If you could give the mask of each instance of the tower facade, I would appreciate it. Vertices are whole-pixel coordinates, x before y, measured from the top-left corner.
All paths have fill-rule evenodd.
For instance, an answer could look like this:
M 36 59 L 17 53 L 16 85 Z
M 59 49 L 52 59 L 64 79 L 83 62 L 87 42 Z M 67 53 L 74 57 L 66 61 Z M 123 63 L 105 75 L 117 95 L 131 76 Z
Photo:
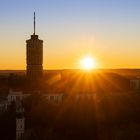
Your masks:
M 42 76 L 43 74 L 43 40 L 41 40 L 37 37 L 39 36 L 35 34 L 35 12 L 34 14 L 34 32 L 32 36 L 31 34 L 31 38 L 28 40 L 26 40 L 26 55 L 27 71 L 27 77 L 32 80 L 36 80 Z

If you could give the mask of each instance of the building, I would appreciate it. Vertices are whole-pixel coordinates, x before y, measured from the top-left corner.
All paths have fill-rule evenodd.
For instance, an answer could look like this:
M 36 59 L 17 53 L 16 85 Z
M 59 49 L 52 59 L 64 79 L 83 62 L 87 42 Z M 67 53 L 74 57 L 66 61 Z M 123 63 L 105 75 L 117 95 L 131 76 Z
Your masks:
M 96 99 L 96 93 L 82 93 L 80 94 L 81 93 L 75 95 L 76 101 L 92 101 Z
M 130 88 L 133 90 L 140 90 L 140 78 L 138 77 L 131 79 L 130 82 Z
M 8 97 L 7 95 L 8 100 L 8 104 L 11 104 L 13 101 L 16 102 L 22 101 L 23 99 L 31 95 L 29 94 L 25 94 L 21 91 L 13 91 L 11 88 L 9 91 Z
M 27 71 L 27 77 L 31 80 L 38 80 L 43 74 L 43 65 L 42 67 L 43 63 L 43 40 L 38 39 L 38 35 L 35 34 L 35 12 L 34 15 L 34 32 L 32 36 L 31 34 L 31 39 L 27 40 L 26 41 L 26 55 Z
M 0 94 L 0 112 L 5 112 L 7 110 L 8 106 L 7 98 L 7 94 Z
M 5 112 L 7 110 L 8 106 L 7 100 L 3 100 L 5 101 L 0 101 L 0 112 Z
M 43 95 L 47 101 L 59 103 L 62 103 L 64 99 L 64 94 L 62 93 L 48 93 Z
M 16 108 L 16 140 L 18 140 L 22 139 L 25 131 L 25 123 L 24 112 L 24 108 L 20 105 L 22 104 L 18 104 Z

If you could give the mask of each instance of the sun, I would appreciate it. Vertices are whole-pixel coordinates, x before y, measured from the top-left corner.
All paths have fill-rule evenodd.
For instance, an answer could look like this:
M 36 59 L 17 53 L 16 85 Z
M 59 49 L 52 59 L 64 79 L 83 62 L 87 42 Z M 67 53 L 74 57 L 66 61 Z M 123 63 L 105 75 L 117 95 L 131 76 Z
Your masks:
M 85 57 L 81 59 L 80 64 L 82 69 L 87 70 L 97 69 L 96 68 L 96 60 L 91 56 L 85 56 Z

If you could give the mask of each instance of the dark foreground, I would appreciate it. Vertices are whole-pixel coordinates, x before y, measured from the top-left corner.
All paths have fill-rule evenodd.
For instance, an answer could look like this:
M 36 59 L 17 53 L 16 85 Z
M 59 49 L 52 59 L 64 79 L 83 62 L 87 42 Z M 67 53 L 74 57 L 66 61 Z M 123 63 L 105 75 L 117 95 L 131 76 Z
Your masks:
M 25 109 L 25 131 L 24 135 L 22 139 L 25 140 L 136 140 L 140 139 L 140 89 L 138 84 L 138 89 L 131 89 L 130 85 L 130 81 L 134 79 L 139 76 L 140 70 L 125 70 L 121 71 L 117 70 L 117 71 L 98 72 L 98 73 L 93 72 L 92 74 L 74 71 L 58 71 L 48 72 L 43 79 L 36 84 L 27 80 L 23 73 L 20 76 L 16 74 L 4 74 L 0 76 L 0 94 L 7 94 L 10 88 L 15 89 L 19 89 L 26 92 L 30 91 L 31 95 L 22 102 L 22 105 Z M 10 106 L 7 111 L 0 113 L 0 140 L 15 140 L 16 134 L 16 124 L 15 119 L 17 114 L 16 113 L 15 103 L 13 102 Z M 36 94 L 31 94 L 38 90 L 43 91 L 47 94 L 48 93 L 64 93 L 65 99 L 62 103 L 51 102 L 44 99 L 42 95 L 36 92 Z M 78 100 L 75 99 L 77 94 L 83 97 L 82 95 L 91 94 L 95 98 L 81 98 Z
M 88 140 L 138 140 L 140 137 L 140 95 L 111 97 L 99 97 L 98 99 L 90 101 L 83 100 L 76 102 L 71 102 L 71 97 L 66 101 L 61 104 L 50 103 L 46 101 L 39 95 L 33 95 L 27 99 L 23 103 L 26 111 L 25 115 L 26 119 L 26 131 L 23 139 L 28 140 Z M 14 140 L 15 136 L 15 116 L 14 105 L 12 105 L 8 112 L 6 112 L 0 116 L 0 139 L 5 140 Z

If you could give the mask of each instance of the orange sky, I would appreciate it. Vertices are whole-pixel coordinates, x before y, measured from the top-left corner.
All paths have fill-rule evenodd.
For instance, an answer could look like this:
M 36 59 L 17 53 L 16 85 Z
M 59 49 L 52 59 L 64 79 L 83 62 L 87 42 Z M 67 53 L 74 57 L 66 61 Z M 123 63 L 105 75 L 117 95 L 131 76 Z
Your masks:
M 0 69 L 26 69 L 26 40 L 29 39 L 33 31 L 33 12 L 36 11 L 37 27 L 37 33 L 44 42 L 44 69 L 70 69 L 81 68 L 80 64 L 80 59 L 85 56 L 89 54 L 95 58 L 97 62 L 97 68 L 140 68 L 140 25 L 140 2 L 136 0 L 124 2 L 121 0 L 114 1 L 106 0 L 107 1 L 97 0 L 93 1 L 89 0 L 71 0 L 69 1 L 61 0 L 58 2 L 57 0 L 53 0 L 53 2 L 48 0 L 44 1 L 43 0 L 37 1 L 32 0 L 28 1 L 27 0 L 23 1 L 14 0 L 8 4 L 4 1 L 0 6 L 1 11 L 0 14 L 0 23 L 1 21 L 0 30 Z

